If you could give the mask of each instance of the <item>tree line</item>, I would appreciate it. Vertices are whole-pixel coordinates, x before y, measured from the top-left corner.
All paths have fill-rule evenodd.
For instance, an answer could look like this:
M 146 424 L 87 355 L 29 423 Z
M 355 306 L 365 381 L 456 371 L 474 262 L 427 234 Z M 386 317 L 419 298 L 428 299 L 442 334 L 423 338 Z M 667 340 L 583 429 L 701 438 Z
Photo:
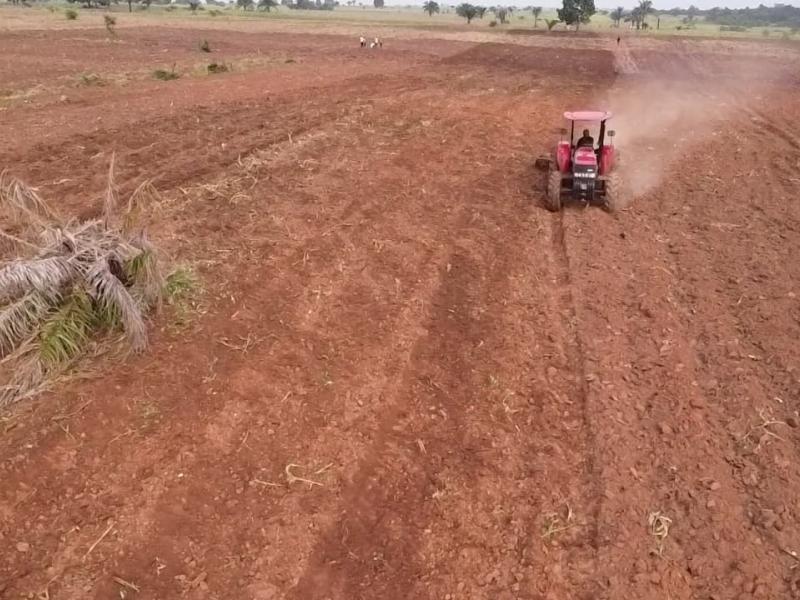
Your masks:
M 700 9 L 692 5 L 688 9 L 676 8 L 660 11 L 660 14 L 665 14 L 673 16 L 686 15 L 694 18 L 702 17 L 708 22 L 721 25 L 736 25 L 748 27 L 755 27 L 772 25 L 777 26 L 800 26 L 800 7 L 783 4 L 776 4 L 772 7 L 761 4 L 757 7 L 736 9 L 716 7 L 709 9 Z
M 530 11 L 534 19 L 534 28 L 537 28 L 543 8 L 539 6 L 534 6 L 523 9 L 512 7 L 486 7 L 469 3 L 460 3 L 455 10 L 456 14 L 466 19 L 468 25 L 476 18 L 482 19 L 487 12 L 491 12 L 498 23 L 505 24 L 513 13 Z M 569 26 L 575 26 L 576 30 L 583 24 L 588 23 L 592 15 L 596 12 L 594 0 L 563 0 L 563 7 L 557 10 L 558 19 L 547 20 L 542 19 L 549 31 L 557 24 L 562 22 Z M 434 0 L 427 0 L 423 5 L 423 10 L 431 16 L 440 12 L 440 4 Z M 496 24 L 494 20 L 490 25 Z

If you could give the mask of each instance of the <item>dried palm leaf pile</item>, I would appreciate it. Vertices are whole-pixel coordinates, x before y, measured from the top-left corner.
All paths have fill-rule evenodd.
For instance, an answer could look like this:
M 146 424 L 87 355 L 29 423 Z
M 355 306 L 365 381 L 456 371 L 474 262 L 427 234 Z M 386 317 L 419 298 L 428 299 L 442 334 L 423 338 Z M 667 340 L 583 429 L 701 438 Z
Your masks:
M 87 352 L 120 347 L 137 353 L 147 346 L 146 314 L 162 302 L 165 285 L 156 250 L 148 240 L 141 218 L 142 210 L 157 194 L 149 183 L 143 184 L 132 194 L 127 203 L 120 204 L 114 183 L 112 160 L 102 217 L 83 221 L 76 220 L 62 221 L 36 191 L 15 178 L 0 173 L 0 361 L 0 409 L 36 392 Z

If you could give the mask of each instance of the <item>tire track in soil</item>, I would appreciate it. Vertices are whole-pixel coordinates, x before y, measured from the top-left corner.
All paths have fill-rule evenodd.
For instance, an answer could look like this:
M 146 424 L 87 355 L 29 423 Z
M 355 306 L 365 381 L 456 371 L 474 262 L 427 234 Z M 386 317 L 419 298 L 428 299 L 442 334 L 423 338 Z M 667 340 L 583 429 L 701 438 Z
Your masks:
M 324 535 L 305 575 L 291 593 L 289 598 L 363 598 L 365 593 L 370 597 L 411 597 L 421 571 L 416 559 L 417 547 L 431 513 L 426 501 L 436 489 L 436 473 L 441 466 L 420 457 L 422 450 L 416 441 L 424 439 L 424 453 L 441 458 L 456 451 L 462 469 L 476 468 L 476 459 L 465 445 L 463 422 L 468 395 L 462 395 L 463 377 L 469 370 L 463 347 L 475 347 L 479 342 L 475 325 L 469 316 L 468 304 L 475 295 L 474 282 L 475 266 L 466 254 L 457 252 L 448 259 L 452 271 L 441 275 L 440 285 L 430 303 L 432 310 L 425 327 L 429 334 L 417 341 L 410 355 L 409 363 L 396 387 L 401 396 L 385 414 L 368 454 L 342 496 L 344 510 L 333 530 Z M 446 417 L 430 419 L 429 425 L 420 427 L 414 422 L 425 409 L 418 398 L 424 397 L 446 413 Z M 337 564 L 336 557 L 349 556 L 349 562 Z
M 578 441 L 569 448 L 578 465 L 579 480 L 571 486 L 571 496 L 576 497 L 583 512 L 589 515 L 589 521 L 585 526 L 585 534 L 578 545 L 577 556 L 570 558 L 570 562 L 583 562 L 586 566 L 582 576 L 586 579 L 580 597 L 588 599 L 595 598 L 599 590 L 597 579 L 598 524 L 601 504 L 604 493 L 596 462 L 598 456 L 589 402 L 589 382 L 594 376 L 589 374 L 579 327 L 580 322 L 573 290 L 572 269 L 567 247 L 566 216 L 563 210 L 548 220 L 550 249 L 546 254 L 553 284 L 548 295 L 550 314 L 557 315 L 556 339 L 561 341 L 561 347 L 572 382 L 571 394 L 580 409 L 581 429 L 574 437 Z

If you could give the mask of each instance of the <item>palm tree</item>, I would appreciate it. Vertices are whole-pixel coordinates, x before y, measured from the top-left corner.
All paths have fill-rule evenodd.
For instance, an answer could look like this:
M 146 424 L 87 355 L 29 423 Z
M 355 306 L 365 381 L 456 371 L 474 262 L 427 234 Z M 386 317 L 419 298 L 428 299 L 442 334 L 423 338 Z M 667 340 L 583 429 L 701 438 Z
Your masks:
M 625 22 L 629 22 L 633 24 L 638 31 L 640 29 L 642 20 L 642 15 L 641 8 L 638 6 L 631 10 L 629 14 L 624 19 Z
M 652 0 L 639 0 L 640 21 L 642 25 L 645 25 L 647 15 L 653 12 L 653 4 Z M 637 25 L 637 29 L 639 28 Z
M 537 7 L 532 7 L 532 13 L 534 17 L 534 26 L 536 29 L 538 20 L 542 11 L 542 7 L 536 6 Z
M 432 0 L 427 0 L 423 5 L 423 11 L 427 13 L 430 17 L 431 16 L 436 13 L 440 13 L 440 6 L 436 1 Z
M 613 11 L 611 12 L 610 16 L 613 21 L 618 28 L 624 16 L 624 7 L 618 7 Z
M 501 24 L 505 24 L 507 20 L 508 14 L 508 9 L 504 7 L 499 7 L 495 12 L 497 18 Z

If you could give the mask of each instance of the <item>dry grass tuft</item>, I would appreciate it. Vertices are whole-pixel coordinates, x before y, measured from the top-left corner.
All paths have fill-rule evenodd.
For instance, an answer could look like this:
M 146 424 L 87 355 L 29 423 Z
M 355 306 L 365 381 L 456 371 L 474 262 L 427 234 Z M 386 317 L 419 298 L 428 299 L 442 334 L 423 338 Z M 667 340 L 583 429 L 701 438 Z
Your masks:
M 650 513 L 648 517 L 648 525 L 650 533 L 656 540 L 657 545 L 655 553 L 662 557 L 666 539 L 669 534 L 669 530 L 673 520 L 663 514 L 659 511 L 656 512 Z
M 164 81 L 168 81 L 177 79 L 181 76 L 175 71 L 175 66 L 174 64 L 171 70 L 160 69 L 156 69 L 153 73 L 153 77 L 160 80 Z
M 207 72 L 210 74 L 215 74 L 224 73 L 230 71 L 229 66 L 223 63 L 218 63 L 214 62 L 207 65 Z
M 553 539 L 557 534 L 571 529 L 577 525 L 574 521 L 575 516 L 569 504 L 565 502 L 563 516 L 557 512 L 551 512 L 544 515 L 543 533 L 541 537 L 545 540 Z
M 756 451 L 759 451 L 763 445 L 772 440 L 787 441 L 782 437 L 770 429 L 777 426 L 788 426 L 786 422 L 775 419 L 772 414 L 770 409 L 764 408 L 759 411 L 759 415 L 760 422 L 750 427 L 746 433 L 739 439 L 740 443 L 745 444 L 749 442 L 754 443 Z

